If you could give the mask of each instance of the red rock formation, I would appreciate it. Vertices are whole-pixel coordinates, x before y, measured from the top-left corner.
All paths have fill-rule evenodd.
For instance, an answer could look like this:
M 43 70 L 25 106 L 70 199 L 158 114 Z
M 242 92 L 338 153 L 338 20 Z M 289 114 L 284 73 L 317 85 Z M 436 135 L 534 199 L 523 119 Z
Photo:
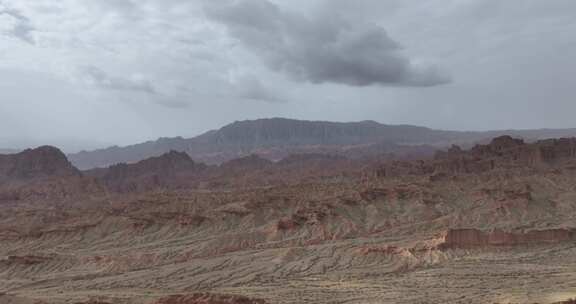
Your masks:
M 48 146 L 26 150 L 20 153 L 8 155 L 0 155 L 0 204 L 48 201 L 68 201 L 75 197 L 86 197 L 96 193 L 101 193 L 102 189 L 95 180 L 83 176 L 80 171 L 73 167 L 64 154 L 56 148 Z
M 567 138 L 543 140 L 533 143 L 526 143 L 522 140 L 513 138 L 509 136 L 502 136 L 493 139 L 488 145 L 477 145 L 466 151 L 455 145 L 446 151 L 437 152 L 434 160 L 425 160 L 414 162 L 390 162 L 373 167 L 365 175 L 373 178 L 394 177 L 412 175 L 429 175 L 431 181 L 447 180 L 451 175 L 470 174 L 476 174 L 491 171 L 497 169 L 516 169 L 537 168 L 562 164 L 568 161 L 576 159 L 576 138 Z
M 45 146 L 34 149 L 29 149 L 16 154 L 4 155 L 0 155 L 0 182 L 14 180 L 28 180 L 49 177 L 59 177 L 80 176 L 80 172 L 70 163 L 62 152 L 56 148 L 48 146 Z
M 80 201 L 94 195 L 100 195 L 104 193 L 104 188 L 94 179 L 80 176 L 66 177 L 53 177 L 40 178 L 26 181 L 20 180 L 13 180 L 9 183 L 0 185 L 0 203 L 10 203 L 37 202 L 42 201 L 46 202 L 50 201 L 54 202 L 58 201 L 61 202 Z
M 466 154 L 481 158 L 491 158 L 495 161 L 496 165 L 528 165 L 532 166 L 544 164 L 552 164 L 562 160 L 573 159 L 576 157 L 576 139 L 572 138 L 550 139 L 528 144 L 522 140 L 513 138 L 509 136 L 504 136 L 493 139 L 489 145 L 477 145 Z
M 561 229 L 535 230 L 518 233 L 507 232 L 499 230 L 495 230 L 487 232 L 475 229 L 451 229 L 445 233 L 443 243 L 439 246 L 444 249 L 457 248 L 469 248 L 495 246 L 511 246 L 537 244 L 551 244 L 569 241 L 573 240 L 576 236 L 573 230 Z
M 226 295 L 220 295 L 204 293 L 196 293 L 198 294 L 186 295 L 177 295 L 169 296 L 158 300 L 153 304 L 266 304 L 266 301 L 259 299 L 255 299 L 242 296 Z
M 110 190 L 118 192 L 134 192 L 150 190 L 160 187 L 167 188 L 169 187 L 174 188 L 185 185 L 189 176 L 196 174 L 204 170 L 207 166 L 195 163 L 186 153 L 180 152 L 172 151 L 158 157 L 151 158 L 132 164 L 118 164 L 106 169 L 99 169 L 93 170 L 87 173 L 102 181 L 107 187 Z

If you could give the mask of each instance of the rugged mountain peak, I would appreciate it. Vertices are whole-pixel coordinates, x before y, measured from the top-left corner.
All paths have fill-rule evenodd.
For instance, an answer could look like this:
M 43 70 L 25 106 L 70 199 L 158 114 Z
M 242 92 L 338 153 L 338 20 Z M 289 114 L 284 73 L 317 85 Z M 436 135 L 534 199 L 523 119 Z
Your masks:
M 109 189 L 122 192 L 145 190 L 160 187 L 178 187 L 184 178 L 179 178 L 180 175 L 186 175 L 193 174 L 200 171 L 206 167 L 204 164 L 196 164 L 186 152 L 170 151 L 170 152 L 135 163 L 131 164 L 123 163 L 114 165 L 106 169 L 99 169 L 88 172 L 89 174 L 99 178 Z
M 16 154 L 0 155 L 0 178 L 9 180 L 13 179 L 23 180 L 46 177 L 80 176 L 80 172 L 69 162 L 64 153 L 57 148 L 50 146 L 44 146 L 34 149 L 28 149 Z
M 184 167 L 194 166 L 195 164 L 194 162 L 187 153 L 172 150 L 158 157 L 154 157 L 143 161 L 138 164 L 145 165 L 150 165 L 159 166 L 163 168 L 169 168 L 178 169 Z
M 111 166 L 108 170 L 108 176 L 124 177 L 137 176 L 147 174 L 161 174 L 166 175 L 181 171 L 193 169 L 198 165 L 190 158 L 190 156 L 184 152 L 171 151 L 160 156 L 146 159 L 136 163 L 130 164 L 123 163 Z

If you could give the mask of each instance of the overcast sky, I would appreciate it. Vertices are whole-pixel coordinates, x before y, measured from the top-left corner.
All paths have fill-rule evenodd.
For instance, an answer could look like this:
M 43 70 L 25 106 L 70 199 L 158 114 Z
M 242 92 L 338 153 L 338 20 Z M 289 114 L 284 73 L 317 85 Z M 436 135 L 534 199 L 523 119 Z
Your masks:
M 69 151 L 117 144 L 124 145 L 164 136 L 192 136 L 237 120 L 271 117 L 342 121 L 374 120 L 390 124 L 414 124 L 443 129 L 478 130 L 511 128 L 576 127 L 576 0 L 149 0 L 0 0 L 0 149 L 48 143 L 58 145 Z

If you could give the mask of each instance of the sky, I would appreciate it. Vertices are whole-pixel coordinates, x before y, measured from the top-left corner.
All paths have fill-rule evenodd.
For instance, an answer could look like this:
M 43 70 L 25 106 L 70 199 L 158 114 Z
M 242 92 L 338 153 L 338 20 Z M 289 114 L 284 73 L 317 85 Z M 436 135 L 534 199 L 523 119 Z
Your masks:
M 388 124 L 412 124 L 441 129 L 476 130 L 576 127 L 576 76 L 576 1 L 570 0 L 144 0 L 0 0 L 0 148 L 20 148 L 42 144 L 56 145 L 69 152 L 113 145 L 125 145 L 163 137 L 191 137 L 238 120 L 278 117 L 312 120 L 347 121 L 373 120 Z

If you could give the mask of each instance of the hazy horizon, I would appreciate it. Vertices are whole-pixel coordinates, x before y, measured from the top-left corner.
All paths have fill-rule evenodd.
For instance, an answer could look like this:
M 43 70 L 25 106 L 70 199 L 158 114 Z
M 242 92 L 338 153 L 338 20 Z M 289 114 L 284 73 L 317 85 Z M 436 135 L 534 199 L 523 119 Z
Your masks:
M 483 130 L 559 128 L 574 128 L 573 114 L 576 110 L 573 73 L 576 63 L 576 44 L 572 34 L 576 29 L 576 2 L 571 0 L 537 1 L 466 0 L 462 1 L 424 0 L 407 2 L 398 0 L 315 0 L 311 1 L 261 0 L 144 0 L 81 0 L 43 1 L 0 0 L 0 129 L 0 148 L 23 148 L 45 144 L 55 145 L 69 152 L 137 143 L 162 137 L 192 137 L 235 121 L 260 118 L 283 117 L 306 120 L 351 121 L 373 120 L 385 124 L 411 124 L 435 129 L 476 131 Z
M 116 146 L 121 147 L 129 146 L 157 140 L 163 138 L 192 138 L 204 134 L 208 132 L 217 130 L 227 125 L 241 121 L 247 121 L 265 119 L 278 119 L 300 120 L 302 119 L 283 117 L 264 117 L 260 118 L 233 121 L 214 129 L 208 129 L 197 134 L 187 135 L 159 136 L 141 140 L 142 141 L 123 143 L 97 143 L 86 141 L 63 138 L 57 138 L 53 140 L 37 141 L 24 141 L 18 138 L 8 139 L 0 138 L 0 154 L 4 151 L 11 152 L 15 152 L 31 148 L 36 148 L 42 146 L 55 146 L 68 154 L 72 154 L 84 151 L 90 151 L 108 148 Z M 576 128 L 549 128 L 543 127 L 541 128 L 524 128 L 486 129 L 468 130 L 446 129 L 441 129 L 429 128 L 435 130 L 469 132 L 510 131 L 548 130 L 571 129 L 576 129 Z M 327 122 L 346 123 L 363 122 L 361 121 L 339 121 L 317 120 L 301 120 L 304 121 L 316 121 Z M 373 120 L 364 120 L 367 121 L 374 121 L 381 124 L 388 125 L 385 123 Z M 392 126 L 407 125 L 405 124 L 388 124 Z M 421 127 L 430 127 L 418 125 L 411 125 Z

